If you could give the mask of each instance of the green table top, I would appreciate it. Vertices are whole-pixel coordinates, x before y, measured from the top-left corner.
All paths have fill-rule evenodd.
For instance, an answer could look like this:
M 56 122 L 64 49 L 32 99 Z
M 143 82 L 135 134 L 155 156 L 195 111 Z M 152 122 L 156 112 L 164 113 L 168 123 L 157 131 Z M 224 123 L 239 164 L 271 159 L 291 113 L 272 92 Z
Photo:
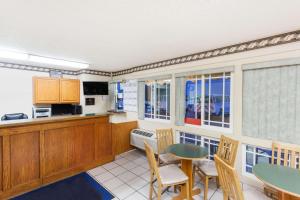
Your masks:
M 300 197 L 300 170 L 287 167 L 269 164 L 265 163 L 260 163 L 262 164 L 258 164 L 253 167 L 253 172 L 257 178 L 264 182 L 266 184 L 272 186 L 277 189 L 285 193 L 287 193 L 295 196 Z
M 190 144 L 173 144 L 168 147 L 166 151 L 180 158 L 189 160 L 200 159 L 207 157 L 208 153 L 208 152 L 207 148 L 202 147 Z

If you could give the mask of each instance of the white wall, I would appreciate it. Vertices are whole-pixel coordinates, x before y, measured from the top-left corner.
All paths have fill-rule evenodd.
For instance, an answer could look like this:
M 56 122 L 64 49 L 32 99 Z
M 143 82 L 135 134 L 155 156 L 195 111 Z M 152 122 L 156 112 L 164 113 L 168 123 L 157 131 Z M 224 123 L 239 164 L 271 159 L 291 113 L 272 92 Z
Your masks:
M 87 114 L 88 113 L 100 113 L 105 112 L 108 110 L 109 106 L 109 95 L 92 95 L 84 96 L 83 90 L 83 86 L 82 82 L 85 81 L 108 81 L 112 79 L 110 77 L 94 75 L 86 74 L 81 74 L 83 75 L 79 75 L 79 77 L 81 84 L 81 104 L 83 108 L 83 113 Z M 91 105 L 87 106 L 85 104 L 85 98 L 95 98 L 95 105 Z
M 32 76 L 45 76 L 48 74 L 44 73 L 25 71 L 12 69 L 8 69 L 0 68 L 0 117 L 7 113 L 24 113 L 31 117 L 32 113 Z
M 40 72 L 28 71 L 13 69 L 0 68 L 0 117 L 8 113 L 16 113 L 18 112 L 27 114 L 31 119 L 32 115 L 33 100 L 32 87 L 32 77 L 35 76 L 49 77 L 49 73 Z M 64 78 L 81 79 L 81 105 L 83 105 L 83 109 L 84 113 L 99 113 L 107 111 L 108 96 L 94 96 L 96 101 L 94 106 L 85 106 L 84 95 L 83 97 L 82 81 L 108 81 L 111 77 L 105 77 L 93 75 L 88 75 L 84 74 L 79 76 L 75 76 L 63 75 Z
M 248 178 L 247 176 L 243 176 L 242 171 L 243 168 L 242 163 L 243 158 L 242 151 L 242 144 L 249 144 L 271 148 L 271 141 L 248 137 L 242 135 L 242 86 L 243 82 L 242 71 L 242 65 L 245 64 L 269 61 L 274 60 L 290 58 L 300 58 L 300 42 L 296 42 L 279 46 L 270 47 L 246 52 L 212 58 L 193 62 L 180 64 L 167 67 L 134 73 L 113 78 L 116 80 L 129 79 L 134 79 L 157 76 L 157 75 L 172 74 L 173 78 L 171 84 L 171 121 L 165 123 L 146 120 L 138 120 L 140 128 L 152 130 L 159 128 L 170 127 L 174 129 L 193 133 L 205 136 L 219 138 L 223 132 L 215 131 L 198 126 L 192 126 L 188 125 L 184 126 L 176 126 L 174 122 L 175 118 L 175 86 L 174 88 L 175 82 L 174 74 L 182 72 L 230 66 L 234 66 L 234 71 L 232 75 L 233 79 L 232 81 L 233 85 L 233 99 L 232 97 L 233 105 L 233 128 L 232 133 L 224 133 L 239 140 L 241 144 L 238 153 L 236 164 L 236 168 L 241 176 L 242 180 L 256 186 L 261 184 L 256 179 Z

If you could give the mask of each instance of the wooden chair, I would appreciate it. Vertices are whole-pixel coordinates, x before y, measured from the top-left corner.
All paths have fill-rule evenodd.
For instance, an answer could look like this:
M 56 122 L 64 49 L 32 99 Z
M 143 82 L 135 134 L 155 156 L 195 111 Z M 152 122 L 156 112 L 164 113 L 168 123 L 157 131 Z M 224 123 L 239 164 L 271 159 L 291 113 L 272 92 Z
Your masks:
M 227 162 L 217 155 L 214 155 L 215 163 L 218 174 L 219 180 L 223 193 L 223 199 L 225 200 L 229 200 L 229 198 L 233 200 L 244 200 L 244 198 L 240 182 L 237 174 L 234 168 L 227 163 Z
M 161 165 L 174 164 L 178 164 L 180 163 L 180 159 L 178 159 L 174 156 L 168 153 L 166 153 L 166 148 L 171 145 L 174 144 L 174 139 L 173 130 L 171 129 L 158 129 L 156 130 L 157 142 L 157 146 L 158 160 L 158 164 Z
M 273 142 L 272 145 L 272 152 L 271 163 L 275 165 L 280 165 L 287 166 L 293 168 L 298 168 L 300 171 L 300 167 L 298 162 L 297 164 L 297 159 L 299 159 L 300 161 L 300 148 L 293 147 L 289 145 L 282 144 L 277 142 Z M 279 194 L 277 190 L 269 186 L 264 185 L 264 191 L 267 196 L 273 199 L 278 199 Z
M 157 199 L 160 200 L 163 192 L 163 188 L 173 186 L 185 184 L 186 186 L 187 198 L 188 200 L 190 199 L 189 194 L 189 185 L 188 178 L 185 174 L 177 165 L 173 164 L 158 167 L 157 164 L 153 150 L 150 145 L 149 145 L 145 142 L 144 141 L 146 153 L 150 168 L 151 177 L 150 180 L 150 188 L 149 199 L 151 200 L 153 191 L 157 194 Z M 154 181 L 155 177 L 157 179 L 158 187 L 158 191 L 156 192 L 153 185 L 154 183 L 153 179 Z
M 215 178 L 217 183 L 217 188 L 218 186 L 218 174 L 215 166 L 215 162 L 208 159 L 203 159 L 205 160 L 198 161 L 194 163 L 194 171 L 200 178 L 204 185 L 204 200 L 207 200 L 209 179 Z M 220 139 L 219 147 L 218 148 L 217 155 L 227 164 L 232 167 L 234 166 L 235 161 L 238 147 L 239 141 L 230 138 L 223 135 L 222 135 Z

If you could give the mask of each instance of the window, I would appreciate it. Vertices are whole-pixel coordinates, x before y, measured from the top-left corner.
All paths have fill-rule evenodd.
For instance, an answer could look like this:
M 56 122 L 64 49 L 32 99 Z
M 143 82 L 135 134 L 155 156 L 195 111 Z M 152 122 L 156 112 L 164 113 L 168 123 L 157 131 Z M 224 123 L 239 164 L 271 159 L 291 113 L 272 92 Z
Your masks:
M 272 161 L 272 149 L 269 148 L 259 147 L 251 145 L 246 144 L 244 145 L 243 146 L 244 157 L 243 166 L 243 172 L 248 175 L 253 173 L 252 171 L 254 166 L 257 164 L 262 163 L 271 163 Z M 284 163 L 284 154 L 282 151 L 280 161 L 282 166 Z M 277 152 L 275 152 L 274 159 L 274 164 L 277 164 L 278 157 Z M 299 168 L 299 159 L 300 158 L 296 159 L 296 168 Z M 291 156 L 289 152 L 288 159 L 288 167 L 290 164 L 290 158 Z
M 159 119 L 170 120 L 170 80 L 161 80 L 157 81 L 149 81 L 145 83 L 145 118 L 155 119 Z
M 244 145 L 245 153 L 244 169 L 244 172 L 253 174 L 252 173 L 253 166 L 259 163 L 271 163 L 272 150 L 267 148 L 258 147 L 250 145 Z
M 200 125 L 203 124 L 208 126 L 212 126 L 226 128 L 230 128 L 230 118 L 231 108 L 230 104 L 231 94 L 231 73 L 219 73 L 217 74 L 211 74 L 199 76 L 191 77 L 186 81 L 186 104 L 185 123 L 188 124 Z
M 122 110 L 120 111 L 124 110 L 124 96 L 123 83 L 119 82 L 117 82 L 116 87 L 116 106 L 117 110 Z
M 215 153 L 216 155 L 219 144 L 219 140 L 202 136 L 197 135 L 189 133 L 181 132 L 179 132 L 180 142 L 181 143 L 188 144 L 192 144 L 202 146 L 208 148 L 208 152 L 209 158 L 210 160 L 214 160 L 214 155 Z

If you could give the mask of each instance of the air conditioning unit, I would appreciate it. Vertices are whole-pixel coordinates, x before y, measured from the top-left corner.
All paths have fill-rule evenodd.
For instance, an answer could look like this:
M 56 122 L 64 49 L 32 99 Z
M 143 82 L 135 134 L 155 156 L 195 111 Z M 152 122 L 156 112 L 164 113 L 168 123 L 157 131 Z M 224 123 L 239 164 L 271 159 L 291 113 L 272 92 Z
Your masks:
M 144 144 L 144 140 L 145 141 L 152 147 L 154 152 L 157 153 L 157 142 L 156 135 L 154 131 L 145 130 L 141 129 L 133 129 L 131 132 L 131 145 L 140 149 L 145 150 Z

